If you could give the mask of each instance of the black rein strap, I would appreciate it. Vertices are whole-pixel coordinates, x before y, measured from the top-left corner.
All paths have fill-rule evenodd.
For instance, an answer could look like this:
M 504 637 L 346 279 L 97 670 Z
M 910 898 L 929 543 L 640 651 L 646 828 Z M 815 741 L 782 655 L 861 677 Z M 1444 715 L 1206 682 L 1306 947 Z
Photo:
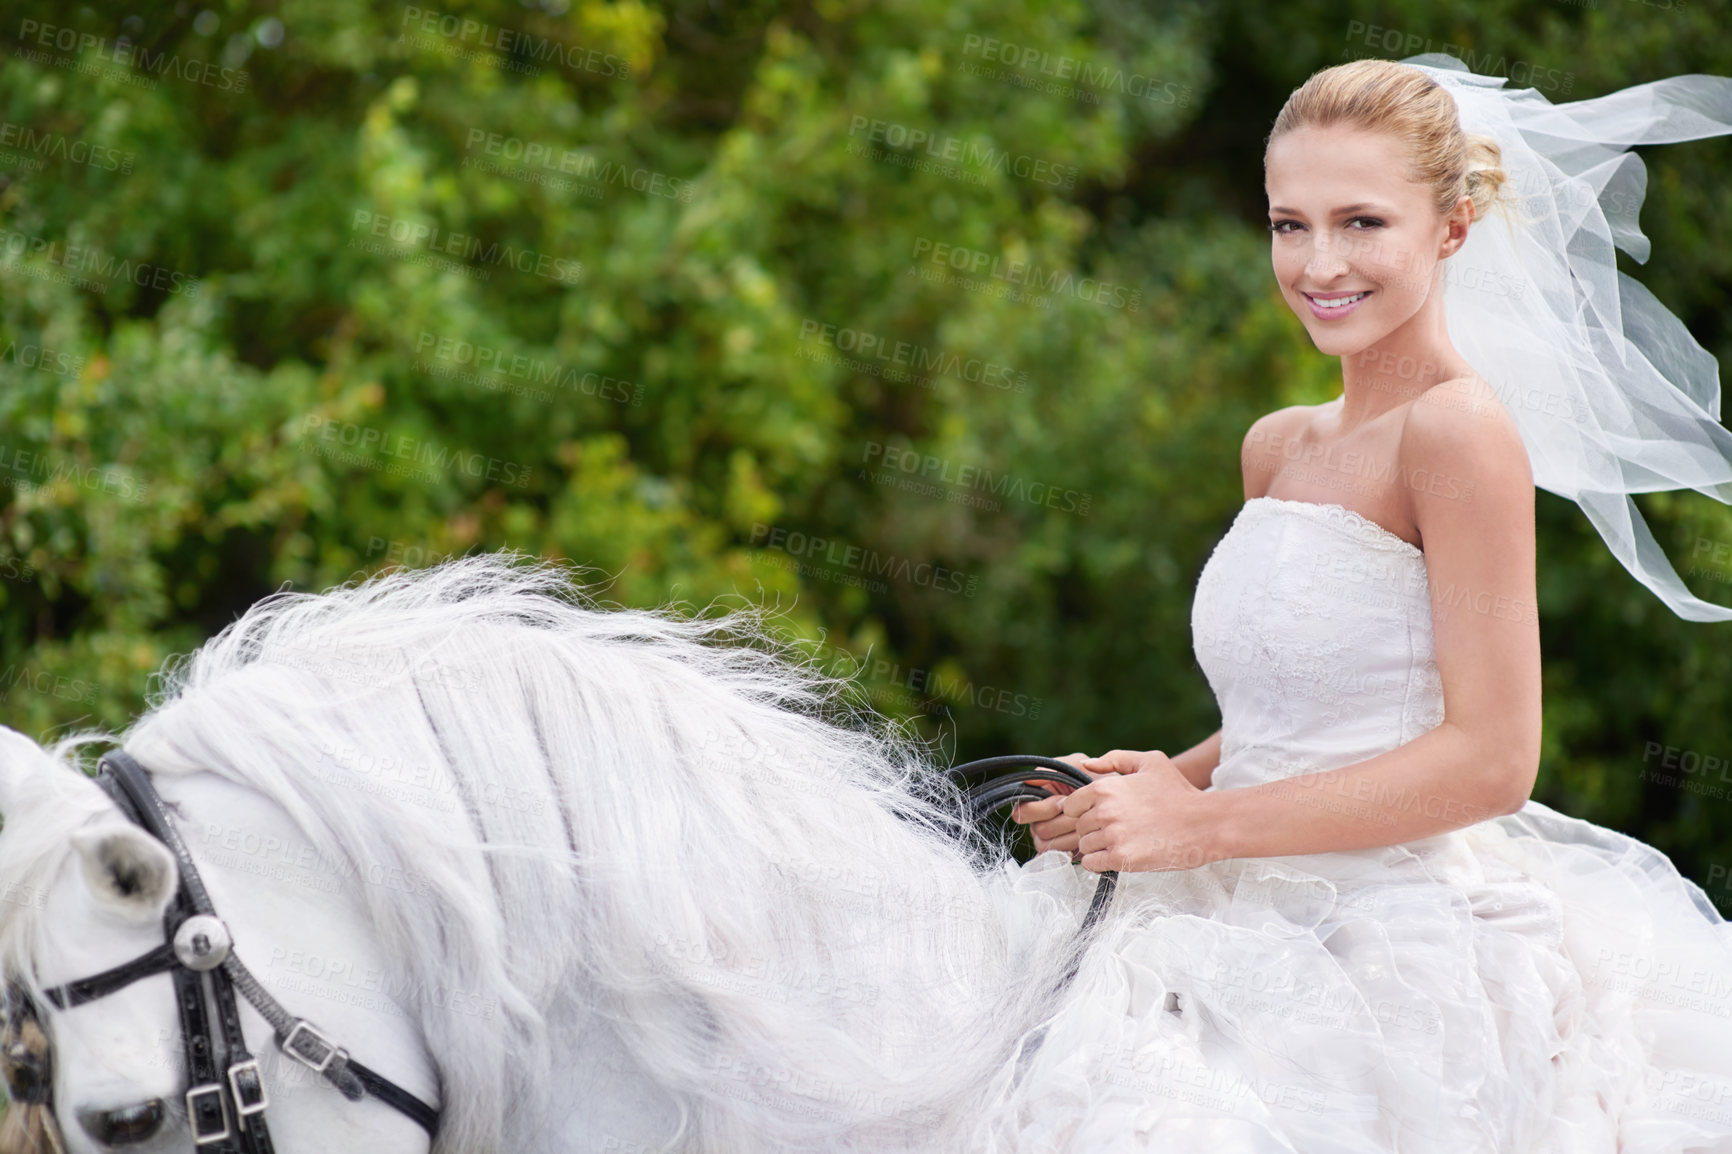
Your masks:
M 977 821 L 1002 806 L 1020 801 L 1044 799 L 1056 793 L 1031 783 L 1037 781 L 1050 781 L 1079 787 L 1088 785 L 1093 779 L 1080 769 L 1062 760 L 1032 755 L 1004 755 L 977 760 L 953 767 L 947 773 L 960 780 L 972 774 L 1002 770 L 1014 770 L 989 779 L 964 791 L 964 804 L 968 817 Z M 1058 984 L 1061 991 L 1076 974 L 1091 933 L 1109 906 L 1116 888 L 1117 871 L 1102 871 L 1092 899 L 1077 933 L 1077 948 L 1069 968 Z
M 212 1154 L 275 1154 L 264 1115 L 269 1102 L 256 1059 L 246 1050 L 236 990 L 269 1022 L 283 1051 L 331 1081 L 350 1101 L 370 1094 L 436 1135 L 440 1112 L 355 1060 L 306 1020 L 290 1015 L 243 965 L 216 913 L 194 863 L 146 771 L 134 758 L 119 749 L 102 757 L 96 782 L 113 798 L 125 816 L 163 843 L 176 858 L 180 886 L 165 915 L 166 942 L 134 960 L 98 974 L 44 991 L 46 999 L 63 1010 L 105 997 L 144 977 L 167 972 L 174 980 L 189 1080 L 186 1109 L 197 1149 Z M 217 1042 L 208 1006 L 213 1002 L 227 1070 L 218 1073 Z

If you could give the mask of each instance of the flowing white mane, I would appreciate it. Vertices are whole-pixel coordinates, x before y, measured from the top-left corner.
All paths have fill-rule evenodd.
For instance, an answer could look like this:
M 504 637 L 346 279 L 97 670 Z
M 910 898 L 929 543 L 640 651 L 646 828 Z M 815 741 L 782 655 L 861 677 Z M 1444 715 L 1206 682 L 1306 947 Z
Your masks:
M 127 735 L 124 747 L 157 775 L 210 771 L 259 791 L 283 807 L 321 854 L 349 869 L 411 879 L 412 884 L 358 886 L 442 1078 L 440 1152 L 508 1151 L 546 1121 L 536 1113 L 559 1049 L 558 1023 L 583 1006 L 606 1014 L 636 1061 L 681 1103 L 697 1150 L 961 1149 L 989 1081 L 1003 1070 L 1019 1039 L 1053 1009 L 1040 997 L 1063 962 L 1068 927 L 1054 925 L 1050 949 L 1037 958 L 1007 958 L 991 862 L 974 851 L 920 745 L 878 726 L 836 723 L 838 686 L 790 658 L 753 612 L 706 618 L 591 607 L 559 568 L 506 556 L 474 556 L 317 595 L 279 594 L 264 600 L 166 675 L 150 709 Z M 73 807 L 61 802 L 55 819 L 0 861 L 0 885 L 40 878 Z M 429 992 L 456 989 L 500 1007 L 489 1017 L 444 1012 Z M 48 791 L 104 803 L 95 787 L 68 774 Z M 9 951 L 19 954 L 19 918 L 0 915 Z

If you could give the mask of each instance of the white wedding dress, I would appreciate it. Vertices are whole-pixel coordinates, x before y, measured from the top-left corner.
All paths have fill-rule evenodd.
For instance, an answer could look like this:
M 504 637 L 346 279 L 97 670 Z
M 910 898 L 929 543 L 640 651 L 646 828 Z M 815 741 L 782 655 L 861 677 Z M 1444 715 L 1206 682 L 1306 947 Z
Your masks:
M 999 1087 L 991 1149 L 1054 1152 L 1388 1152 L 1630 1154 L 1732 1149 L 1732 928 L 1657 849 L 1530 801 L 1520 812 L 1431 838 L 1376 850 L 1228 861 L 1186 871 L 1122 874 L 1110 920 L 1063 999 L 1064 1009 L 1022 1068 Z M 1194 648 L 1222 709 L 1222 751 L 1211 789 L 1244 787 L 1352 764 L 1409 741 L 1441 722 L 1443 710 L 1423 552 L 1343 506 L 1258 497 L 1247 502 L 1203 569 L 1193 605 Z M 1006 869 L 1005 910 L 1014 937 L 1081 916 L 1097 878 L 1055 851 Z M 1329 791 L 1294 788 L 1294 804 L 1354 807 L 1364 802 Z

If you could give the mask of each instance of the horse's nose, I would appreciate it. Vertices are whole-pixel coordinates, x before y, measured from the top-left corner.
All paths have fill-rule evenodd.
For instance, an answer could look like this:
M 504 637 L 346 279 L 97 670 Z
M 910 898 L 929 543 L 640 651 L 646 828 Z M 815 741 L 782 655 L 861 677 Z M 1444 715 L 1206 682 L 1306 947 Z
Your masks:
M 152 1139 L 161 1128 L 165 1115 L 162 1099 L 153 1099 L 145 1102 L 110 1110 L 79 1110 L 77 1115 L 80 1126 L 94 1141 L 106 1146 L 123 1146 L 146 1142 Z

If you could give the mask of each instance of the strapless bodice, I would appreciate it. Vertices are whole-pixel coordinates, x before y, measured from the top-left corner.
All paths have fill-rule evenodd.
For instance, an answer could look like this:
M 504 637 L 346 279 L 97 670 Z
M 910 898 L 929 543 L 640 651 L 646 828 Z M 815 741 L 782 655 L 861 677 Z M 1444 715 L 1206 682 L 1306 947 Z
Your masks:
M 1212 787 L 1232 788 L 1348 765 L 1404 744 L 1442 722 L 1443 699 L 1433 643 L 1431 607 L 1423 551 L 1375 522 L 1340 505 L 1260 497 L 1248 500 L 1206 563 L 1199 579 L 1191 616 L 1195 654 L 1218 700 L 1222 716 L 1222 750 Z

